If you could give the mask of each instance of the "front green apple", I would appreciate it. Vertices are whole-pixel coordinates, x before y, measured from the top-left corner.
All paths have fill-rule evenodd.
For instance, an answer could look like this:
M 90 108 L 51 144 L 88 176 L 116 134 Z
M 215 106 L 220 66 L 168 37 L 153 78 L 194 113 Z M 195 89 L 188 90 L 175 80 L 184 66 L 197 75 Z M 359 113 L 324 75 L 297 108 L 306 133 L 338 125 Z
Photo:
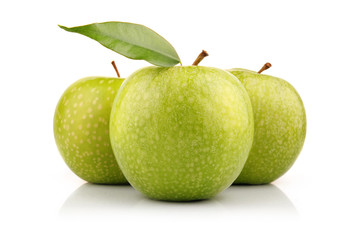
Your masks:
M 289 83 L 282 79 L 243 69 L 233 69 L 228 70 L 239 79 L 243 84 L 250 97 L 254 114 L 254 142 L 248 158 L 243 170 L 234 183 L 237 184 L 264 184 L 272 182 L 284 174 L 292 166 L 299 154 L 303 146 L 306 133 L 306 117 L 303 103 L 299 95 L 296 91 Z
M 205 199 L 212 197 L 229 186 L 237 178 L 247 158 L 251 147 L 253 136 L 253 118 L 250 100 L 243 86 L 234 76 L 223 70 L 215 68 L 194 66 L 168 68 L 158 67 L 149 67 L 139 70 L 128 77 L 122 86 L 114 102 L 110 120 L 110 137 L 115 156 L 125 176 L 132 186 L 149 197 L 154 199 L 174 201 L 185 201 Z
M 56 143 L 61 154 L 66 163 L 73 172 L 81 178 L 91 183 L 110 184 L 122 184 L 127 182 L 119 168 L 112 151 L 109 135 L 109 121 L 112 104 L 115 97 L 124 79 L 117 78 L 95 77 L 89 77 L 80 80 L 71 85 L 63 94 L 57 105 L 54 118 L 54 132 Z

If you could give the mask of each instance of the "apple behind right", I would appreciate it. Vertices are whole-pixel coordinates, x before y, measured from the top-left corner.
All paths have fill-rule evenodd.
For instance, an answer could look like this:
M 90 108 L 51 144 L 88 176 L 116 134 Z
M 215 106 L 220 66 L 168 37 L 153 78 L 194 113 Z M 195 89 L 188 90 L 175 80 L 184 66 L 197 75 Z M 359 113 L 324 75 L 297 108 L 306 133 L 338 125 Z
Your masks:
M 233 184 L 266 184 L 274 181 L 287 172 L 294 163 L 300 153 L 303 146 L 306 134 L 306 117 L 304 105 L 299 95 L 293 86 L 283 79 L 260 73 L 272 65 L 267 62 L 259 72 L 238 68 L 227 70 L 239 79 L 246 89 L 251 100 L 254 116 L 254 141 L 248 158 L 242 171 Z

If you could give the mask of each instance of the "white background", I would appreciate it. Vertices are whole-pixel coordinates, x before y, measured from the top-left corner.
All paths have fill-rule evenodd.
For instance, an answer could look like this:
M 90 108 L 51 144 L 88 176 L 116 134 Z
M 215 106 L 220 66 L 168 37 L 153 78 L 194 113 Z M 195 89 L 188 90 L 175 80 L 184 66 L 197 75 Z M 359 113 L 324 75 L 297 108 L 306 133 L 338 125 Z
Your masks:
M 0 6 L 0 175 L 0 239 L 296 239 L 359 239 L 360 191 L 360 160 L 359 147 L 360 123 L 359 30 L 360 19 L 358 1 L 343 0 L 339 1 L 194 1 L 85 1 L 65 0 L 59 1 L 1 1 Z M 203 48 L 211 54 L 200 65 L 228 68 L 239 67 L 258 70 L 267 60 L 274 65 L 266 73 L 288 80 L 299 92 L 304 102 L 308 120 L 307 136 L 302 153 L 291 170 L 271 185 L 254 187 L 231 187 L 211 200 L 192 203 L 168 203 L 149 200 L 128 186 L 109 187 L 86 184 L 69 170 L 59 155 L 53 138 L 52 120 L 56 104 L 64 90 L 79 78 L 96 75 L 115 76 L 110 62 L 115 59 L 122 76 L 127 76 L 137 69 L 150 64 L 143 61 L 132 61 L 109 50 L 92 40 L 80 35 L 63 31 L 56 25 L 75 26 L 102 21 L 127 21 L 146 25 L 165 37 L 176 49 L 185 65 L 190 65 Z

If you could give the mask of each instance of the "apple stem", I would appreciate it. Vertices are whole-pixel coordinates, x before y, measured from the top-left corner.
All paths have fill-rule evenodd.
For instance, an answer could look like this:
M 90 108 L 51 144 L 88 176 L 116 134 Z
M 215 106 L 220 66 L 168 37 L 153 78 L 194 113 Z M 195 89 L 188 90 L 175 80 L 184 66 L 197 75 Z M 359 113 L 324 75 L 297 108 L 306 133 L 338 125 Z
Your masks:
M 201 50 L 203 51 L 201 52 L 193 63 L 193 64 L 191 65 L 196 66 L 207 56 L 208 56 L 208 54 L 205 50 Z
M 115 63 L 115 61 L 112 61 L 111 63 L 113 66 L 116 72 L 118 78 L 120 78 L 120 76 L 119 72 Z
M 264 64 L 263 67 L 257 72 L 260 74 L 264 71 L 268 69 L 272 66 L 271 63 L 268 62 Z

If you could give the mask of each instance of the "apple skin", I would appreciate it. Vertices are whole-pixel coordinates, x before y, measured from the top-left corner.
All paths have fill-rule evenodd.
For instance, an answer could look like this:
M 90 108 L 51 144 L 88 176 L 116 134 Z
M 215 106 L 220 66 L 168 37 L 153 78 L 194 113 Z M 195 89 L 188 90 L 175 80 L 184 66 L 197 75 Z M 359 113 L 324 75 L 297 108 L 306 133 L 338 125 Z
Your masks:
M 253 118 L 250 100 L 242 84 L 231 74 L 223 70 L 215 68 L 198 66 L 176 66 L 171 68 L 155 67 L 147 67 L 139 70 L 128 77 L 120 89 L 113 105 L 110 120 L 110 137 L 115 156 L 126 178 L 133 187 L 150 198 L 169 201 L 186 201 L 208 199 L 230 186 L 238 176 L 248 156 L 253 138 Z
M 239 79 L 244 86 L 250 97 L 254 114 L 254 140 L 253 145 L 246 163 L 240 175 L 233 184 L 266 184 L 274 181 L 287 172 L 294 163 L 301 151 L 305 140 L 306 132 L 306 117 L 304 105 L 298 93 L 289 83 L 282 79 L 248 70 L 239 68 L 228 70 Z
M 116 161 L 112 150 L 109 135 L 109 122 L 111 109 L 113 101 L 124 79 L 119 78 L 97 77 L 88 77 L 79 80 L 73 84 L 64 92 L 57 105 L 54 118 L 54 134 L 57 146 L 65 162 L 74 173 L 82 179 L 91 183 L 106 184 L 125 184 L 127 182 Z

